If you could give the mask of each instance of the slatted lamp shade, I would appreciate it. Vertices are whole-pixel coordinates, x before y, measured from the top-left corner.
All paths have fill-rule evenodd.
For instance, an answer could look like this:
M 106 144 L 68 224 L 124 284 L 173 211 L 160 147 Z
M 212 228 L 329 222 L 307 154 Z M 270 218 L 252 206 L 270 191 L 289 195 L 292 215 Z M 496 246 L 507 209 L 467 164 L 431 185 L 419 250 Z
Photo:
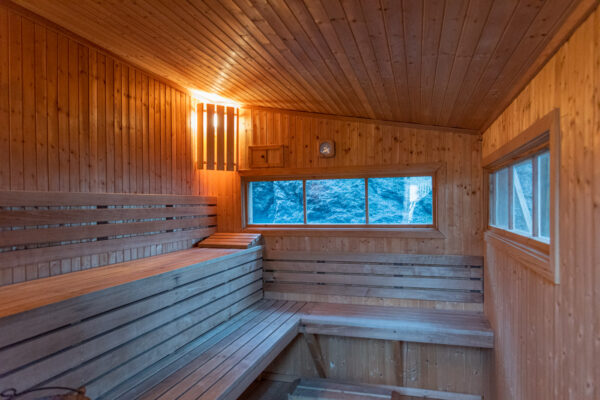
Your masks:
M 234 171 L 237 167 L 236 155 L 236 151 L 238 124 L 238 109 L 234 107 L 228 107 L 221 105 L 198 103 L 196 111 L 197 113 L 197 169 Z

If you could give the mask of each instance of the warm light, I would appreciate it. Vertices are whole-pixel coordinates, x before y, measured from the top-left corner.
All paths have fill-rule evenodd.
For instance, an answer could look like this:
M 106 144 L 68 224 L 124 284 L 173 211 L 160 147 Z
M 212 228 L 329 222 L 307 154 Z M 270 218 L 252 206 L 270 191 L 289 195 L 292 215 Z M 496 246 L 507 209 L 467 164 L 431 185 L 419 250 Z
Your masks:
M 200 102 L 208 104 L 222 105 L 228 107 L 235 107 L 237 108 L 241 106 L 241 104 L 232 100 L 219 95 L 214 93 L 210 93 L 194 89 L 189 89 L 191 94 L 195 98 Z
M 213 116 L 213 124 L 215 128 L 218 126 L 218 116 L 219 115 L 215 114 Z
M 191 114 L 191 122 L 192 130 L 195 131 L 197 130 L 197 115 L 196 111 L 192 111 Z

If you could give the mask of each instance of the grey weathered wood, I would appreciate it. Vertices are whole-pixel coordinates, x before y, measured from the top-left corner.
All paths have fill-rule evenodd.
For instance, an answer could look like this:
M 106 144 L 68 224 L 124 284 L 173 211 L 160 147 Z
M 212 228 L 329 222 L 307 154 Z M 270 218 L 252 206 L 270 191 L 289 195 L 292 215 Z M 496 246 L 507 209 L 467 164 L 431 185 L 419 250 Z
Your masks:
M 300 330 L 305 333 L 402 341 L 453 345 L 471 347 L 493 348 L 494 338 L 493 332 L 485 316 L 481 313 L 423 309 L 318 303 L 314 303 L 309 311 L 302 317 Z
M 303 336 L 307 344 L 310 353 L 313 359 L 314 364 L 318 374 L 322 378 L 326 378 L 326 370 L 321 349 L 317 339 L 315 335 L 308 333 L 304 333 Z
M 419 398 L 443 400 L 482 400 L 482 396 L 476 395 L 441 391 L 417 388 L 395 386 L 387 385 L 359 384 L 332 379 L 322 379 L 313 378 L 309 379 L 301 379 L 294 391 L 289 397 L 290 400 L 306 400 L 318 398 L 320 399 L 335 400 L 339 399 L 356 400 L 395 399 L 394 394 L 404 396 Z
M 194 249 L 172 254 L 25 283 L 0 289 L 0 297 L 15 298 L 15 304 L 5 305 L 4 318 L 0 318 L 3 345 L 0 351 L 0 380 L 3 385 L 23 390 L 36 385 L 87 386 L 91 398 L 111 398 L 109 393 L 137 376 L 148 375 L 147 369 L 155 370 L 156 365 L 186 347 L 262 298 L 261 248 L 245 250 L 232 250 Z M 63 283 L 74 279 L 81 284 L 78 288 Z
M 311 295 L 332 296 L 345 296 L 365 298 L 385 298 L 476 303 L 483 302 L 482 258 L 477 256 L 443 255 L 424 255 L 383 253 L 345 253 L 282 251 L 268 250 L 265 255 L 264 271 L 266 297 L 279 298 L 278 293 L 294 294 L 294 299 L 311 301 Z

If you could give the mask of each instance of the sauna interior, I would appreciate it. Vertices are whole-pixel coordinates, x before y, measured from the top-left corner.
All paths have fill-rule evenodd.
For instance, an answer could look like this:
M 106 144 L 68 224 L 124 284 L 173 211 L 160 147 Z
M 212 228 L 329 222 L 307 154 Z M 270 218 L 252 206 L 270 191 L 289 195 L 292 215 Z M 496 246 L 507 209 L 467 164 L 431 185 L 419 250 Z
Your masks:
M 600 12 L 598 0 L 0 0 L 0 399 L 108 400 L 113 399 L 376 400 L 600 400 Z

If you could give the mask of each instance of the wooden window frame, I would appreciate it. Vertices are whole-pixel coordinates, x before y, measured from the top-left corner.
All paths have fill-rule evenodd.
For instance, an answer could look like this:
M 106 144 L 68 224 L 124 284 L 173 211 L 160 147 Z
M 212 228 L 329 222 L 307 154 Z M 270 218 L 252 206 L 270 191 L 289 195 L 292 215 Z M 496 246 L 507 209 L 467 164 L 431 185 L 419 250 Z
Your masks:
M 560 114 L 558 108 L 538 120 L 510 141 L 483 159 L 485 185 L 484 196 L 486 229 L 485 236 L 486 242 L 497 247 L 501 248 L 524 265 L 546 279 L 557 285 L 560 281 L 559 226 L 560 152 Z M 522 161 L 536 156 L 549 149 L 550 155 L 550 239 L 549 243 L 490 225 L 490 217 L 493 207 L 490 195 L 490 176 L 495 172 L 508 166 L 509 186 L 509 229 L 511 228 L 512 214 L 511 196 L 512 190 L 512 166 Z M 533 165 L 534 197 L 537 184 L 537 174 L 534 161 Z M 536 208 L 534 204 L 532 211 L 532 233 L 536 230 L 534 213 Z
M 440 180 L 442 167 L 442 163 L 428 163 L 426 164 L 409 164 L 393 165 L 382 167 L 334 167 L 318 171 L 308 168 L 302 168 L 272 169 L 267 171 L 249 170 L 240 170 L 242 194 L 242 215 L 243 231 L 248 232 L 258 232 L 265 235 L 280 236 L 329 236 L 333 235 L 344 236 L 359 236 L 423 238 L 446 238 L 440 230 L 440 217 L 437 206 L 441 200 Z M 249 182 L 258 181 L 291 180 L 302 180 L 304 196 L 306 191 L 304 187 L 306 180 L 317 179 L 330 179 L 353 178 L 365 179 L 365 187 L 367 178 L 384 177 L 409 177 L 412 176 L 432 176 L 432 197 L 433 221 L 432 225 L 400 225 L 368 224 L 306 224 L 306 209 L 304 213 L 305 224 L 288 225 L 284 224 L 270 225 L 249 224 L 247 211 Z M 368 208 L 364 211 L 368 222 Z M 367 188 L 364 195 L 368 196 Z

